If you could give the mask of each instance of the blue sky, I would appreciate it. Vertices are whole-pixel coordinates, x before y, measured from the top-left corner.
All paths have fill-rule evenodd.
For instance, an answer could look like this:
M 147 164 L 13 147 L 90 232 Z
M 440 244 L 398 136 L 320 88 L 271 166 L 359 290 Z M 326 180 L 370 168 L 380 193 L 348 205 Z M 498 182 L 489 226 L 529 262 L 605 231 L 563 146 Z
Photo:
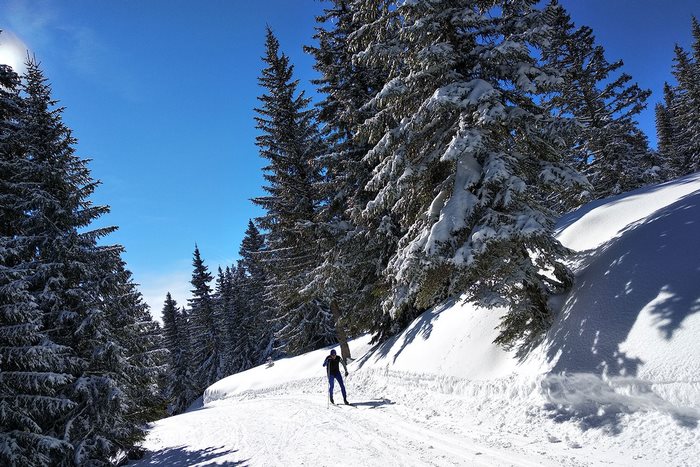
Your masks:
M 78 154 L 91 160 L 92 175 L 104 182 L 94 197 L 95 202 L 112 206 L 112 212 L 100 222 L 121 228 L 109 240 L 126 246 L 126 260 L 155 315 L 159 314 L 167 290 L 182 304 L 190 290 L 191 257 L 196 241 L 210 269 L 234 262 L 248 219 L 261 213 L 248 199 L 262 194 L 262 162 L 255 147 L 254 108 L 261 90 L 257 86 L 266 23 L 272 27 L 296 68 L 296 75 L 307 92 L 313 92 L 308 80 L 314 77 L 311 58 L 300 50 L 312 41 L 314 18 L 324 5 L 316 0 L 212 0 L 200 1 L 162 0 L 75 0 L 58 2 L 43 0 L 3 0 L 0 5 L 0 59 L 6 58 L 12 43 L 23 43 L 36 54 L 52 84 L 55 96 L 66 108 L 64 118 L 78 139 Z M 674 43 L 690 45 L 690 14 L 700 15 L 700 2 L 693 0 L 562 0 L 577 23 L 591 26 L 610 60 L 623 58 L 626 70 L 643 86 L 655 92 L 639 122 L 654 144 L 653 107 L 670 72 Z

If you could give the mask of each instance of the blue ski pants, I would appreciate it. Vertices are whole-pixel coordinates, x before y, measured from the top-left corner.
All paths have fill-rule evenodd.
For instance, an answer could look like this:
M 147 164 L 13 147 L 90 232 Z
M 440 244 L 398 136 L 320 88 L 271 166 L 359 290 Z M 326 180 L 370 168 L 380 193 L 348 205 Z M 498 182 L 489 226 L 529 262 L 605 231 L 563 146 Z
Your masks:
M 342 395 L 344 400 L 347 399 L 346 394 L 346 390 L 343 381 L 341 373 L 337 372 L 338 373 L 329 373 L 329 391 L 331 399 L 333 398 L 334 384 L 335 380 L 337 379 L 340 386 Z

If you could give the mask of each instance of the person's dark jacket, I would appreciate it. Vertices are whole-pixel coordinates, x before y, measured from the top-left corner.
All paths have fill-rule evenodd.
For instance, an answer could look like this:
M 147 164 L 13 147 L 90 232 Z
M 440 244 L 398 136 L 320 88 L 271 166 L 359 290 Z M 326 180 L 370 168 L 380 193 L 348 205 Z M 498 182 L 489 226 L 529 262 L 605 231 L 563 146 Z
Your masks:
M 323 365 L 324 367 L 328 366 L 329 370 L 328 369 L 329 374 L 336 374 L 340 373 L 340 364 L 342 364 L 345 370 L 346 375 L 347 373 L 347 368 L 345 363 L 343 359 L 336 355 L 334 359 L 330 354 L 324 361 Z

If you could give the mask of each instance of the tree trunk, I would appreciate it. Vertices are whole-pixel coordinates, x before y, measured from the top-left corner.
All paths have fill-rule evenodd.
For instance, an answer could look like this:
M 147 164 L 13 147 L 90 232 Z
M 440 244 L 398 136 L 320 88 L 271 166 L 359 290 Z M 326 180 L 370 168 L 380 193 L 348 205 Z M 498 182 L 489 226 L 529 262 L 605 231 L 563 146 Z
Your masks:
M 347 340 L 347 336 L 345 332 L 340 323 L 340 311 L 337 303 L 334 299 L 330 304 L 330 309 L 332 313 L 335 324 L 336 332 L 341 351 L 341 356 L 346 362 L 351 356 L 349 346 Z

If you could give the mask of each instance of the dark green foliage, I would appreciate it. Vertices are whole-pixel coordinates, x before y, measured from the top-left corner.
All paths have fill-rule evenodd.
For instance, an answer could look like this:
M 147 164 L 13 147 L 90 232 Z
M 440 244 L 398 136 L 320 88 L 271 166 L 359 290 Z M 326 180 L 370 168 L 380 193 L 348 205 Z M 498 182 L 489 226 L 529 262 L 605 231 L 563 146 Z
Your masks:
M 698 118 L 697 105 L 700 100 L 700 24 L 697 19 L 693 17 L 692 22 L 693 45 L 690 53 L 677 45 L 675 49 L 673 71 L 677 84 L 673 86 L 666 84 L 664 91 L 664 103 L 657 104 L 656 111 L 656 120 L 659 143 L 659 152 L 668 165 L 672 176 L 681 176 L 700 170 L 700 118 Z
M 216 305 L 211 289 L 209 285 L 213 278 L 209 272 L 201 257 L 198 247 L 195 247 L 193 258 L 192 288 L 192 297 L 189 301 L 190 311 L 189 329 L 192 346 L 192 358 L 194 362 L 194 378 L 196 387 L 199 392 L 225 376 L 225 358 L 226 354 L 225 345 L 227 340 L 226 329 L 221 311 Z
M 383 225 L 375 228 L 398 238 L 397 246 L 381 274 L 390 287 L 382 303 L 394 323 L 405 323 L 419 312 L 466 291 L 466 298 L 486 307 L 506 306 L 511 314 L 525 314 L 525 319 L 505 320 L 499 343 L 512 346 L 540 335 L 552 313 L 547 304 L 548 295 L 565 289 L 569 276 L 562 262 L 566 252 L 551 235 L 555 217 L 546 200 L 549 192 L 565 198 L 581 192 L 586 182 L 570 168 L 562 141 L 572 125 L 567 119 L 552 116 L 541 104 L 544 95 L 559 78 L 556 70 L 539 63 L 532 51 L 546 43 L 546 16 L 529 1 L 495 2 L 491 8 L 478 1 L 410 2 L 386 11 L 380 20 L 367 26 L 363 32 L 377 39 L 354 56 L 357 64 L 389 70 L 386 85 L 363 107 L 374 106 L 375 116 L 365 120 L 358 130 L 373 147 L 364 159 L 374 167 L 366 188 L 372 195 L 361 213 L 367 219 L 382 219 Z M 555 278 L 548 279 L 538 272 L 542 269 L 555 270 Z M 383 319 L 384 329 L 396 328 Z
M 336 0 L 319 18 L 316 37 L 319 46 L 306 48 L 316 59 L 315 68 L 322 76 L 314 82 L 325 96 L 318 106 L 318 119 L 323 125 L 326 150 L 317 161 L 323 175 L 318 186 L 323 198 L 318 215 L 319 226 L 318 248 L 323 260 L 313 273 L 311 286 L 329 303 L 336 302 L 340 311 L 341 321 L 338 325 L 348 330 L 351 336 L 370 330 L 379 331 L 379 318 L 382 313 L 380 305 L 381 271 L 395 247 L 395 238 L 380 230 L 381 218 L 369 219 L 360 215 L 371 195 L 365 187 L 371 176 L 372 167 L 363 160 L 371 147 L 366 136 L 357 132 L 361 123 L 375 113 L 375 107 L 366 103 L 385 85 L 387 72 L 383 68 L 366 66 L 353 60 L 355 51 L 365 49 L 377 38 L 371 34 L 361 34 L 362 29 L 377 20 L 388 11 L 390 2 L 381 0 L 361 1 Z
M 0 147 L 0 217 L 0 336 L 0 459 L 6 465 L 106 465 L 128 453 L 143 436 L 143 424 L 158 414 L 162 403 L 157 385 L 162 370 L 158 327 L 152 321 L 120 258 L 121 246 L 99 246 L 96 242 L 114 228 L 90 229 L 91 223 L 109 210 L 104 206 L 94 206 L 89 199 L 97 184 L 91 177 L 86 161 L 75 155 L 75 139 L 62 121 L 62 110 L 51 97 L 51 90 L 37 63 L 30 60 L 21 86 L 5 66 L 0 69 L 0 112 L 3 138 Z
M 239 321 L 242 327 L 241 342 L 248 367 L 262 363 L 273 353 L 275 334 L 278 329 L 273 322 L 276 302 L 265 292 L 271 284 L 263 260 L 267 255 L 265 238 L 259 231 L 253 222 L 250 220 L 239 250 L 240 260 L 235 272 L 236 289 L 241 296 L 239 307 L 245 311 Z
M 0 64 L 0 191 L 0 463 L 4 465 L 48 465 L 54 460 L 67 458 L 73 448 L 70 444 L 51 435 L 50 430 L 55 420 L 62 417 L 75 407 L 75 402 L 65 398 L 59 391 L 74 380 L 70 372 L 69 350 L 50 341 L 43 326 L 43 315 L 31 286 L 39 268 L 34 257 L 35 238 L 24 236 L 24 227 L 31 222 L 26 208 L 29 202 L 28 180 L 33 177 L 31 162 L 27 160 L 20 136 L 24 103 L 19 94 L 19 77 L 8 67 Z
M 622 61 L 608 62 L 602 46 L 596 44 L 592 30 L 585 26 L 576 28 L 566 10 L 554 0 L 545 10 L 548 19 L 549 33 L 542 52 L 544 62 L 560 71 L 562 79 L 552 87 L 553 94 L 548 101 L 550 111 L 574 117 L 578 124 L 566 139 L 572 150 L 572 162 L 580 172 L 586 175 L 593 187 L 594 197 L 599 198 L 627 191 L 658 180 L 660 167 L 654 166 L 646 137 L 638 128 L 634 119 L 646 106 L 646 101 L 652 91 L 641 89 L 628 74 L 619 72 L 623 65 Z M 572 206 L 563 205 L 562 209 L 569 210 Z
M 266 37 L 266 52 L 263 60 L 267 67 L 262 70 L 259 82 L 266 92 L 259 97 L 261 104 L 257 110 L 256 125 L 262 134 L 256 138 L 260 154 L 269 164 L 264 168 L 267 196 L 255 198 L 253 202 L 265 209 L 265 214 L 257 219 L 257 223 L 265 232 L 267 247 L 260 255 L 266 271 L 269 275 L 265 293 L 274 309 L 274 321 L 279 344 L 283 350 L 292 354 L 315 349 L 334 341 L 334 330 L 331 316 L 327 306 L 314 290 L 307 288 L 310 274 L 319 262 L 314 246 L 317 241 L 315 221 L 321 199 L 315 187 L 321 177 L 316 161 L 324 148 L 313 118 L 313 111 L 307 109 L 309 102 L 303 92 L 297 93 L 298 82 L 293 80 L 293 68 L 289 63 L 288 57 L 279 51 L 279 43 L 269 28 Z
M 168 370 L 166 374 L 166 383 L 165 395 L 170 405 L 170 413 L 176 414 L 184 411 L 199 395 L 195 388 L 191 356 L 190 338 L 187 318 L 184 311 L 179 310 L 176 302 L 168 292 L 162 312 L 164 346 L 169 351 L 168 362 Z

